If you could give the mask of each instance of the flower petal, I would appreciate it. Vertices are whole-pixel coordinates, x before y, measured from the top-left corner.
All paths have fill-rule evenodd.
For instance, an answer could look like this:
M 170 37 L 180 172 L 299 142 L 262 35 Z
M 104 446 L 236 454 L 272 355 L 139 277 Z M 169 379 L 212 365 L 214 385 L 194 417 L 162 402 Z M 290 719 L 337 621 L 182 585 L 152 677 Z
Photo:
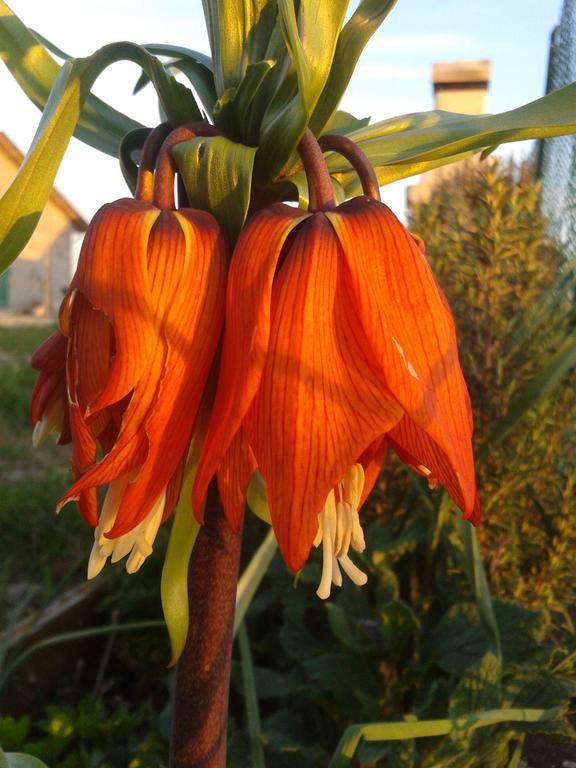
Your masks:
M 50 335 L 35 351 L 32 355 L 30 362 L 31 367 L 38 371 L 43 371 L 46 373 L 57 373 L 63 371 L 66 363 L 66 353 L 68 340 L 64 334 L 57 330 Z
M 363 452 L 358 461 L 362 466 L 364 470 L 364 484 L 360 500 L 359 507 L 363 505 L 374 486 L 382 469 L 386 456 L 388 444 L 385 435 L 377 439 Z
M 435 442 L 406 415 L 390 432 L 387 437 L 390 447 L 397 453 L 401 460 L 419 474 L 427 478 L 432 482 L 436 480 L 441 483 L 459 507 L 463 510 L 468 509 L 466 515 L 475 525 L 480 521 L 481 513 L 480 505 L 476 494 L 471 506 L 466 504 L 460 485 L 447 456 Z
M 270 305 L 273 277 L 285 243 L 290 233 L 308 214 L 280 203 L 256 214 L 247 223 L 240 236 L 231 259 L 226 300 L 226 322 L 217 392 L 193 487 L 193 506 L 196 516 L 200 519 L 203 501 L 209 484 L 230 445 L 257 390 L 266 358 L 270 328 Z
M 123 496 L 114 525 L 106 536 L 113 538 L 127 532 L 144 519 L 150 510 L 150 506 L 166 487 L 187 449 L 195 420 L 222 330 L 228 257 L 226 241 L 215 219 L 200 211 L 182 210 L 168 218 L 162 218 L 150 239 L 149 257 L 152 295 L 157 295 L 157 321 L 167 349 L 166 358 L 154 405 L 146 416 L 144 425 L 148 443 L 148 452 L 136 479 L 129 484 Z
M 372 364 L 369 350 L 358 340 L 363 336 L 356 317 L 350 309 L 345 288 L 347 273 L 338 241 L 324 214 L 315 214 L 299 228 L 274 283 L 272 298 L 272 320 L 268 356 L 258 391 L 244 422 L 248 438 L 265 481 L 272 521 L 281 551 L 290 568 L 299 569 L 307 557 L 318 528 L 318 516 L 332 487 L 340 481 L 359 456 L 375 438 L 389 430 L 402 416 L 402 409 L 383 389 L 378 370 Z
M 380 366 L 387 386 L 418 428 L 427 434 L 446 458 L 452 480 L 450 487 L 459 487 L 458 500 L 466 517 L 472 514 L 476 498 L 476 490 L 471 442 L 472 424 L 468 392 L 459 365 L 454 325 L 445 297 L 435 280 L 422 252 L 408 232 L 385 205 L 366 198 L 357 198 L 327 213 L 345 252 L 349 271 L 349 288 L 351 301 L 361 317 L 367 339 Z
M 154 325 L 151 307 L 151 298 L 147 264 L 147 249 L 150 232 L 160 212 L 148 203 L 126 199 L 103 206 L 93 219 L 84 240 L 74 281 L 74 287 L 84 295 L 94 309 L 102 311 L 110 321 L 114 332 L 115 350 L 114 358 L 106 386 L 90 407 L 93 412 L 119 400 L 131 391 L 146 367 L 154 341 Z
M 256 463 L 252 452 L 245 438 L 243 429 L 239 428 L 223 459 L 217 472 L 218 487 L 223 506 L 230 526 L 235 532 L 239 531 L 244 511 L 246 491 L 251 477 L 256 469 Z

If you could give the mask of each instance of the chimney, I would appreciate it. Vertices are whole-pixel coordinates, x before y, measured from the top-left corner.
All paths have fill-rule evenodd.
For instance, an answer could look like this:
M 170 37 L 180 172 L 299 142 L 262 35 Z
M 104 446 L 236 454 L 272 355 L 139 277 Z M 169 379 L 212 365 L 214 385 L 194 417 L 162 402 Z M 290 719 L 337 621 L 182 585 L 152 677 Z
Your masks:
M 490 63 L 487 59 L 480 61 L 465 61 L 436 63 L 432 65 L 432 77 L 435 99 L 435 109 L 468 114 L 482 114 L 487 112 L 488 89 L 490 78 Z

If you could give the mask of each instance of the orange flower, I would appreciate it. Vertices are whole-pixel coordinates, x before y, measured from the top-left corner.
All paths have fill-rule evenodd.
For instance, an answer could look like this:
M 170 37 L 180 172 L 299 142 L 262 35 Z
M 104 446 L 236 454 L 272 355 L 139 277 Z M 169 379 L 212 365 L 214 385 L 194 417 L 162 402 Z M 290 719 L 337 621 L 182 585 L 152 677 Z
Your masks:
M 66 406 L 66 383 L 65 370 L 67 343 L 66 338 L 60 331 L 56 331 L 47 338 L 34 353 L 31 359 L 31 366 L 39 372 L 32 395 L 30 405 L 30 418 L 34 427 L 34 431 L 32 440 L 35 447 L 41 445 L 50 433 L 57 434 L 57 444 L 65 444 L 70 441 L 70 431 L 68 415 L 68 410 Z
M 189 210 L 162 210 L 146 201 L 125 199 L 104 206 L 96 215 L 86 234 L 77 270 L 61 310 L 60 324 L 67 341 L 66 370 L 67 387 L 66 402 L 73 452 L 72 462 L 75 482 L 58 503 L 58 509 L 74 498 L 85 518 L 97 529 L 88 569 L 89 578 L 99 573 L 109 555 L 114 562 L 128 554 L 127 571 L 136 571 L 150 552 L 159 524 L 169 515 L 178 497 L 190 437 L 221 332 L 223 319 L 227 257 L 226 241 L 215 219 L 205 212 Z M 109 484 L 100 515 L 97 514 L 96 487 Z M 42 424 L 49 408 L 33 407 L 33 420 Z
M 328 597 L 331 582 L 341 584 L 340 567 L 358 584 L 367 579 L 347 556 L 350 547 L 362 551 L 364 544 L 357 511 L 375 480 L 389 444 L 415 471 L 444 486 L 468 519 L 477 520 L 479 514 L 471 448 L 472 418 L 468 395 L 458 361 L 454 324 L 447 304 L 417 243 L 385 205 L 361 196 L 329 211 L 310 214 L 279 204 L 255 214 L 242 233 L 232 257 L 228 283 L 225 335 L 217 394 L 193 489 L 193 505 L 198 515 L 210 479 L 223 461 L 237 463 L 236 477 L 245 489 L 254 459 L 264 478 L 273 527 L 283 556 L 293 571 L 303 566 L 312 544 L 322 542 L 324 568 L 318 594 Z M 228 504 L 227 512 L 232 522 L 238 518 L 238 509 Z M 234 442 L 236 460 L 225 453 Z

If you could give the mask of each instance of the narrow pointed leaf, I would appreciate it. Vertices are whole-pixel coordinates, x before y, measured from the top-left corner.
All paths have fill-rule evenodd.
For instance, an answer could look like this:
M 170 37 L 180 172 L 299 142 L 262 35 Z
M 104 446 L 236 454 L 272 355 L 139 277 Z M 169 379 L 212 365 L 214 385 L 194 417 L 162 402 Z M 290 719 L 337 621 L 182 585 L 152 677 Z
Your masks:
M 288 76 L 279 89 L 263 119 L 258 160 L 258 175 L 269 180 L 275 178 L 292 154 L 311 116 L 329 76 L 337 41 L 348 4 L 348 0 L 333 0 L 329 3 L 319 3 L 314 0 L 301 0 L 297 19 L 294 0 L 279 0 L 278 5 L 282 31 L 295 73 Z
M 307 116 L 311 115 L 329 76 L 337 42 L 348 4 L 348 0 L 333 0 L 329 3 L 319 3 L 315 0 L 302 0 L 299 4 L 299 21 L 296 17 L 294 0 L 279 0 L 278 4 L 284 37 L 297 73 L 299 91 Z
M 206 20 L 211 47 L 216 88 L 219 97 L 228 89 L 236 87 L 242 79 L 248 65 L 266 59 L 266 47 L 276 25 L 277 9 L 275 0 L 250 0 L 240 3 L 236 0 L 203 0 L 204 13 Z
M 231 141 L 224 137 L 201 137 L 174 145 L 173 154 L 185 184 L 191 207 L 210 211 L 227 231 L 232 241 L 237 237 L 246 217 L 250 200 L 253 166 L 256 149 Z
M 492 598 L 484 565 L 480 552 L 476 530 L 468 521 L 460 520 L 459 522 L 461 535 L 464 546 L 464 565 L 474 593 L 480 617 L 491 640 L 493 652 L 500 667 L 502 663 L 502 656 L 500 632 L 495 616 Z
M 377 170 L 386 166 L 422 162 L 452 161 L 455 157 L 466 152 L 478 152 L 497 144 L 528 139 L 544 138 L 576 132 L 576 84 L 571 84 L 540 99 L 510 111 L 494 115 L 465 115 L 442 112 L 431 112 L 403 116 L 372 125 L 349 134 L 350 138 L 357 142 Z M 344 172 L 348 169 L 341 158 L 333 153 L 326 159 L 331 172 Z
M 0 756 L 0 760 L 5 759 L 5 763 L 6 768 L 49 768 L 46 764 L 37 758 L 33 756 L 21 753 L 2 753 Z M 0 766 L 2 766 L 1 761 Z
M 212 72 L 206 65 L 197 61 L 192 58 L 174 58 L 165 63 L 165 67 L 168 72 L 175 70 L 183 73 L 187 78 L 196 91 L 208 116 L 212 117 L 213 109 L 216 99 L 216 94 Z M 142 71 L 134 87 L 133 92 L 135 94 L 142 90 L 151 81 L 146 73 Z
M 119 151 L 119 158 L 121 170 L 124 178 L 132 194 L 135 194 L 137 180 L 138 166 L 134 161 L 132 155 L 133 152 L 141 149 L 146 139 L 150 133 L 150 129 L 144 128 L 137 128 L 124 136 L 120 144 Z
M 243 621 L 249 606 L 257 589 L 265 575 L 272 559 L 277 550 L 277 544 L 274 532 L 271 528 L 267 535 L 247 566 L 243 572 L 238 582 L 236 601 L 236 609 L 234 621 L 234 636 Z
M 366 44 L 396 4 L 397 0 L 362 0 L 352 16 L 341 31 L 338 40 L 330 73 L 314 112 L 310 125 L 311 130 L 318 135 L 323 131 L 328 121 L 335 111 L 347 87 L 359 58 Z
M 551 394 L 555 388 L 569 371 L 576 366 L 576 340 L 570 336 L 563 345 L 545 364 L 537 375 L 516 394 L 505 417 L 499 421 L 487 442 L 487 446 L 480 454 L 481 459 L 491 449 L 505 438 L 525 416 L 545 398 Z
M 188 573 L 190 559 L 200 526 L 192 512 L 190 500 L 192 483 L 193 483 L 196 457 L 194 457 L 193 462 L 188 465 L 179 501 L 175 513 L 162 573 L 161 584 L 161 595 L 162 607 L 171 645 L 171 658 L 169 666 L 176 664 L 185 646 L 189 624 Z
M 394 741 L 417 738 L 427 738 L 446 735 L 454 731 L 474 730 L 506 722 L 512 729 L 514 723 L 531 723 L 555 720 L 563 716 L 563 711 L 559 707 L 549 709 L 503 709 L 472 713 L 455 721 L 447 719 L 433 720 L 372 723 L 352 725 L 345 731 L 327 768 L 346 768 L 352 764 L 352 760 L 361 741 L 378 742 Z
M 257 693 L 254 667 L 247 630 L 244 621 L 240 627 L 238 633 L 243 686 L 248 730 L 250 741 L 251 763 L 252 768 L 265 768 L 265 760 Z
M 260 123 L 260 115 L 253 110 L 254 101 L 258 99 L 260 90 L 267 79 L 271 69 L 275 66 L 275 61 L 266 60 L 248 66 L 244 77 L 237 89 L 226 92 L 217 105 L 215 111 L 219 127 L 226 133 L 233 136 L 239 131 L 243 142 L 250 145 L 256 145 L 259 139 Z
M 38 108 L 43 110 L 60 67 L 42 46 L 36 36 L 24 25 L 3 0 L 0 0 L 0 57 L 25 93 Z M 117 156 L 120 140 L 124 134 L 142 125 L 109 106 L 95 96 L 89 96 L 84 103 L 80 119 L 74 133 L 82 141 L 113 156 Z M 52 44 L 53 50 L 59 50 Z
M 171 56 L 177 58 L 191 60 L 200 63 L 212 72 L 213 67 L 212 60 L 209 56 L 201 52 L 191 49 L 185 47 L 168 44 L 159 44 L 153 43 L 141 46 L 154 55 L 167 56 Z
M 107 66 L 121 60 L 133 61 L 147 71 L 153 82 L 169 120 L 176 125 L 201 117 L 191 92 L 166 73 L 160 61 L 135 44 L 119 43 L 103 47 L 90 57 L 68 61 L 63 66 L 55 81 L 34 139 L 16 178 L 0 201 L 0 271 L 8 267 L 26 244 L 37 224 L 47 199 L 64 152 L 80 118 L 82 108 L 97 77 Z

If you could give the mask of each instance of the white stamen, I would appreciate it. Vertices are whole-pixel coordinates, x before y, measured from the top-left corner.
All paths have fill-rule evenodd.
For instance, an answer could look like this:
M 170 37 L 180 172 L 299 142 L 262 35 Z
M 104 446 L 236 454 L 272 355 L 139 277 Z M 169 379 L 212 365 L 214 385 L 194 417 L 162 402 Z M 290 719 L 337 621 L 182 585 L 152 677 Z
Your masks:
M 418 470 L 424 474 L 424 475 L 428 476 L 431 474 L 431 470 L 425 466 L 423 465 L 418 465 Z
M 108 558 L 114 563 L 129 555 L 126 565 L 127 573 L 133 573 L 141 567 L 144 561 L 152 552 L 152 546 L 160 525 L 163 516 L 166 494 L 165 489 L 155 502 L 144 520 L 132 530 L 115 539 L 108 539 L 105 535 L 114 525 L 121 501 L 129 481 L 128 477 L 124 476 L 111 482 L 108 488 L 97 528 L 94 535 L 95 541 L 90 556 L 88 566 L 88 579 L 93 578 L 101 571 Z
M 342 569 L 356 585 L 366 584 L 367 576 L 355 566 L 348 556 L 350 546 L 357 551 L 363 551 L 365 546 L 364 537 L 360 524 L 358 510 L 364 485 L 364 472 L 361 464 L 354 464 L 338 487 L 339 500 L 337 503 L 334 490 L 330 491 L 323 509 L 319 516 L 319 528 L 313 544 L 318 547 L 322 542 L 323 552 L 323 563 L 321 580 L 316 594 L 322 599 L 329 597 L 332 585 L 342 586 Z

